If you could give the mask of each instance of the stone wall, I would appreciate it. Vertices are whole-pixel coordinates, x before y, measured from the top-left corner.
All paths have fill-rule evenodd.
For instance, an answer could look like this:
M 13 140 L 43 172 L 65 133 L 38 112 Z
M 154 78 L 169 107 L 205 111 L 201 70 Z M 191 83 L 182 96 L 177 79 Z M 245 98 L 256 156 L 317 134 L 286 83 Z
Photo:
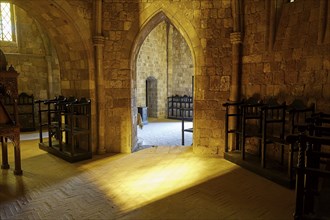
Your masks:
M 324 38 L 326 27 L 320 27 L 319 24 L 322 20 L 320 16 L 320 1 L 301 0 L 291 3 L 284 3 L 279 6 L 277 15 L 278 19 L 274 33 L 274 42 L 269 42 L 269 37 L 270 31 L 267 25 L 267 4 L 263 1 L 246 1 L 244 12 L 245 12 L 245 35 L 243 45 L 243 69 L 242 82 L 243 94 L 248 97 L 254 94 L 260 94 L 260 98 L 274 97 L 289 104 L 295 99 L 300 99 L 307 103 L 316 103 L 317 111 L 326 111 L 330 108 L 329 95 L 330 81 L 328 77 L 330 66 L 329 54 L 330 48 L 329 39 Z M 322 35 L 322 39 L 318 42 L 319 35 Z
M 33 94 L 36 100 L 39 99 L 45 99 L 61 94 L 59 69 L 58 58 L 57 60 L 56 52 L 53 50 L 48 38 L 44 33 L 39 24 L 24 11 L 18 7 L 15 6 L 17 31 L 16 30 L 17 38 L 14 42 L 0 42 L 0 46 L 4 51 L 9 65 L 12 65 L 20 74 L 18 78 L 18 87 L 19 93 L 24 92 L 30 95 Z M 49 70 L 52 74 L 50 79 L 49 75 Z
M 148 77 L 154 77 L 157 82 L 157 106 L 155 114 L 151 114 L 153 110 L 149 105 L 148 114 L 152 117 L 165 118 L 167 114 L 167 97 L 174 95 L 187 95 L 192 96 L 192 84 L 193 68 L 191 52 L 185 40 L 179 32 L 170 24 L 163 21 L 151 31 L 144 41 L 141 47 L 138 55 L 137 66 L 137 102 L 138 106 L 146 106 L 146 81 Z
M 167 46 L 166 23 L 162 22 L 152 30 L 143 43 L 138 54 L 137 67 L 137 102 L 138 106 L 146 106 L 146 81 L 148 77 L 152 77 L 156 80 L 157 86 L 157 90 L 156 99 L 156 106 L 152 106 L 156 112 L 154 113 L 152 108 L 148 109 L 149 116 L 152 112 L 152 117 L 164 117 L 165 113 L 167 94 Z
M 185 40 L 179 32 L 172 26 L 171 37 L 171 44 L 172 52 L 169 56 L 169 59 L 172 65 L 169 68 L 172 73 L 169 77 L 170 88 L 168 92 L 169 96 L 178 95 L 182 96 L 185 95 L 192 96 L 193 85 L 192 84 L 192 77 L 194 73 L 194 69 L 193 65 L 192 56 L 190 49 Z
M 190 49 L 194 62 L 195 87 L 194 150 L 199 153 L 214 154 L 220 154 L 223 144 L 223 112 L 220 111 L 222 103 L 227 99 L 229 91 L 220 91 L 219 81 L 223 75 L 229 76 L 231 67 L 230 56 L 231 47 L 229 36 L 232 30 L 231 25 L 232 20 L 231 16 L 230 1 L 166 1 L 140 1 L 104 1 L 104 33 L 109 36 L 105 46 L 105 53 L 106 61 L 105 68 L 107 103 L 111 103 L 107 109 L 109 124 L 106 129 L 108 134 L 117 138 L 107 140 L 108 151 L 119 151 L 120 145 L 125 145 L 126 129 L 133 129 L 133 135 L 136 128 L 134 120 L 136 106 L 132 105 L 131 109 L 127 109 L 127 103 L 135 103 L 133 92 L 131 101 L 130 87 L 134 91 L 136 87 L 134 80 L 136 76 L 134 68 L 138 51 L 146 37 L 154 27 L 158 25 L 159 21 L 168 19 L 184 38 Z M 126 127 L 133 120 L 132 128 Z M 131 143 L 134 147 L 134 137 Z M 132 118 L 128 117 L 132 111 Z
M 87 0 L 70 1 L 66 0 L 51 0 L 37 1 L 13 0 L 37 20 L 48 35 L 56 50 L 61 71 L 61 90 L 64 95 L 71 94 L 93 98 L 93 137 L 97 136 L 99 141 L 104 141 L 107 152 L 130 152 L 136 143 L 137 71 L 138 53 L 145 40 L 152 30 L 163 21 L 171 23 L 174 28 L 168 30 L 175 36 L 174 29 L 179 32 L 183 40 L 177 42 L 182 48 L 182 52 L 190 50 L 194 79 L 194 125 L 193 148 L 196 153 L 222 155 L 224 142 L 224 115 L 223 102 L 229 98 L 233 68 L 232 45 L 230 41 L 230 33 L 239 31 L 233 29 L 232 1 L 226 0 L 213 1 L 201 0 L 102 0 L 102 32 L 100 38 L 104 36 L 103 73 L 101 82 L 96 84 L 98 76 L 95 72 L 95 45 L 101 42 L 93 42 L 94 26 L 93 7 L 97 1 Z M 241 88 L 243 96 L 250 96 L 256 93 L 263 97 L 274 96 L 289 103 L 297 97 L 307 102 L 316 102 L 317 110 L 327 110 L 329 106 L 329 17 L 329 3 L 324 0 L 298 0 L 291 4 L 286 1 L 276 1 L 278 6 L 272 6 L 271 1 L 257 0 L 244 0 L 243 5 L 243 18 L 242 69 Z M 174 59 L 169 61 L 169 73 L 174 75 Z M 173 50 L 175 39 L 169 38 L 169 48 Z M 97 92 L 104 92 L 104 96 L 96 100 Z M 186 69 L 192 65 L 177 68 Z M 180 43 L 186 41 L 187 47 Z M 94 144 L 92 149 L 99 147 Z M 184 60 L 191 60 L 187 56 Z
M 287 105 L 291 103 L 296 99 L 301 99 L 307 106 L 314 102 L 316 105 L 316 111 L 322 111 L 329 112 L 330 102 L 330 80 L 329 76 L 330 64 L 330 51 L 329 26 L 330 16 L 326 17 L 322 17 L 322 10 L 330 12 L 330 4 L 321 5 L 322 1 L 301 0 L 291 3 L 284 1 L 278 5 L 275 13 L 275 17 L 272 18 L 270 13 L 272 5 L 263 0 L 257 1 L 249 0 L 245 1 L 244 14 L 244 28 L 243 57 L 242 90 L 244 97 L 249 97 L 256 94 L 262 99 L 266 99 L 270 97 L 275 97 L 280 102 L 286 101 Z M 269 156 L 275 157 L 279 155 L 279 150 L 278 146 L 273 146 L 268 152 Z M 250 146 L 249 150 L 256 152 L 256 148 L 257 142 L 250 140 Z

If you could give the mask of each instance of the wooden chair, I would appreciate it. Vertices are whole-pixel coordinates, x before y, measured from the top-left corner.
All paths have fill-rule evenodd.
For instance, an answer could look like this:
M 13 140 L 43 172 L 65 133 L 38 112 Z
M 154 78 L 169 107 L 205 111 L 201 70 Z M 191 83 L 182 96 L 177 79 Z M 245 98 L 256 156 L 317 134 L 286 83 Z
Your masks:
M 299 143 L 298 160 L 296 178 L 296 203 L 294 215 L 294 219 L 328 219 L 330 213 L 328 204 L 330 203 L 330 166 L 324 166 L 320 163 L 323 159 L 329 162 L 330 158 L 330 153 L 329 149 L 330 145 L 330 137 L 321 137 L 302 134 L 294 134 L 287 137 L 287 141 L 291 143 Z M 319 146 L 323 146 L 327 148 L 326 150 L 320 150 Z M 320 198 L 325 198 L 325 201 L 320 200 Z M 319 131 L 323 129 L 320 126 Z M 320 184 L 321 180 L 323 184 Z
M 310 104 L 309 106 L 305 104 L 302 100 L 298 99 L 295 99 L 289 106 L 288 104 L 287 110 L 288 118 L 286 130 L 286 136 L 293 134 L 298 134 L 307 130 L 310 123 L 308 120 L 314 115 L 315 111 L 315 103 Z M 288 174 L 290 179 L 294 179 L 294 172 L 295 174 L 294 167 L 295 155 L 298 151 L 298 147 L 296 143 L 288 143 L 289 145 L 288 154 Z
M 263 102 L 259 100 L 254 97 L 252 97 L 248 99 L 241 105 L 241 131 L 238 132 L 240 137 L 241 157 L 244 161 L 245 159 L 246 139 L 249 138 L 255 137 L 260 139 L 261 141 L 262 129 L 262 107 L 264 106 Z M 258 154 L 260 155 L 260 148 Z
M 277 101 L 272 99 L 273 100 L 268 100 L 267 104 L 261 107 L 262 113 L 262 125 L 261 158 L 261 167 L 264 168 L 266 167 L 266 153 L 268 144 L 280 144 L 281 148 L 281 157 L 280 161 L 282 166 L 284 162 L 284 156 L 285 134 L 286 110 L 287 106 L 285 102 L 278 104 Z
M 236 145 L 235 150 L 240 150 L 239 141 L 239 134 L 241 131 L 241 118 L 242 114 L 241 105 L 244 104 L 244 100 L 243 100 L 239 102 L 234 102 L 228 101 L 223 104 L 226 110 L 225 117 L 225 152 L 228 152 L 229 148 L 228 144 L 229 140 L 229 134 L 231 134 L 235 135 L 235 140 Z M 233 118 L 235 124 L 235 128 L 229 128 L 229 121 Z
M 305 125 L 308 125 L 309 122 L 306 120 L 310 118 L 315 114 L 315 104 L 313 103 L 308 106 L 304 104 L 305 103 L 301 100 L 298 99 L 293 101 L 289 106 L 288 104 L 287 110 L 289 114 L 290 127 L 289 128 L 289 134 L 294 134 L 299 133 L 298 127 L 301 127 Z
M 182 129 L 182 144 L 183 146 L 185 142 L 184 137 L 184 132 L 188 132 L 193 133 L 193 128 L 185 128 L 184 123 L 186 121 L 192 121 L 193 119 L 192 120 L 192 115 L 190 113 L 192 110 L 192 108 L 182 108 L 180 109 L 181 111 Z

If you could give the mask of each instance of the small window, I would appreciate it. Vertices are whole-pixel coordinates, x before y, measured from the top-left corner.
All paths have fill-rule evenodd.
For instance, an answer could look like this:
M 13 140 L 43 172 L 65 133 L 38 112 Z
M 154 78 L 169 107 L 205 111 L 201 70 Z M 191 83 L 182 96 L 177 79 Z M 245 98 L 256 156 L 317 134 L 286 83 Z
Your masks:
M 15 27 L 13 26 L 14 24 L 13 8 L 11 4 L 10 3 L 2 2 L 0 4 L 0 40 L 3 41 L 14 41 L 14 33 Z

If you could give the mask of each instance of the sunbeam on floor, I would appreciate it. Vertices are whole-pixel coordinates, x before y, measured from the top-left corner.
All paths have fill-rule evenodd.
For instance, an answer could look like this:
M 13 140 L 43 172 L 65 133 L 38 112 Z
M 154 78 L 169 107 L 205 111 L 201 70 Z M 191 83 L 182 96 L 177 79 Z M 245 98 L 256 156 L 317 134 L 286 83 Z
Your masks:
M 94 155 L 93 159 L 74 163 L 70 163 L 38 149 L 38 140 L 28 140 L 21 143 L 22 162 L 23 176 L 13 176 L 13 148 L 9 145 L 9 156 L 11 168 L 7 170 L 1 170 L 0 189 L 0 219 L 292 219 L 294 200 L 294 191 L 282 187 L 270 181 L 243 169 L 219 157 L 207 157 L 195 155 L 191 146 L 153 147 L 130 154 L 120 154 Z

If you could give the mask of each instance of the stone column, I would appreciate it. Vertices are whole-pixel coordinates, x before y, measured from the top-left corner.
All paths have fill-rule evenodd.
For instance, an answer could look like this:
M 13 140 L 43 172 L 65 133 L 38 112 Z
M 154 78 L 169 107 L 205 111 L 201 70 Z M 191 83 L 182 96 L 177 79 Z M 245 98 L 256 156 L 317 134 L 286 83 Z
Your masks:
M 103 65 L 103 59 L 104 37 L 102 33 L 102 0 L 95 0 L 95 33 L 93 37 L 93 42 L 95 49 L 95 81 L 96 113 L 97 121 L 96 125 L 97 139 L 96 143 L 97 149 L 97 154 L 103 154 L 106 152 L 105 145 L 105 88 L 104 84 Z
M 230 95 L 229 100 L 233 102 L 235 102 L 240 101 L 241 95 L 241 75 L 242 65 L 241 58 L 242 60 L 241 53 L 242 37 L 241 32 L 234 32 L 230 34 L 230 38 L 232 45 L 232 73 L 231 78 Z M 237 119 L 234 117 L 230 117 L 229 120 L 229 129 L 234 131 L 237 127 Z M 236 140 L 234 136 L 235 135 L 230 135 L 229 138 L 229 147 L 232 151 L 234 147 L 235 145 L 236 147 Z M 236 114 L 237 112 L 237 108 L 232 107 L 228 110 L 230 114 Z
M 232 44 L 232 70 L 230 90 L 230 94 L 229 101 L 235 102 L 240 101 L 241 95 L 241 85 L 242 63 L 242 57 L 241 53 L 242 41 L 242 34 L 241 30 L 242 24 L 241 25 L 242 19 L 241 20 L 242 8 L 242 2 L 239 0 L 232 0 L 232 7 L 233 27 L 233 31 L 230 35 L 230 40 Z M 235 117 L 229 117 L 229 129 L 232 130 L 237 128 L 237 121 Z M 229 135 L 229 147 L 232 151 L 235 145 L 236 147 L 236 139 L 234 135 Z M 230 114 L 234 114 L 237 113 L 237 108 L 230 108 L 229 111 Z
M 241 65 L 242 65 L 241 60 L 241 49 L 242 39 L 241 32 L 234 32 L 230 34 L 230 40 L 232 44 L 232 73 L 231 82 L 230 97 L 230 101 L 239 101 L 240 97 L 240 89 Z

